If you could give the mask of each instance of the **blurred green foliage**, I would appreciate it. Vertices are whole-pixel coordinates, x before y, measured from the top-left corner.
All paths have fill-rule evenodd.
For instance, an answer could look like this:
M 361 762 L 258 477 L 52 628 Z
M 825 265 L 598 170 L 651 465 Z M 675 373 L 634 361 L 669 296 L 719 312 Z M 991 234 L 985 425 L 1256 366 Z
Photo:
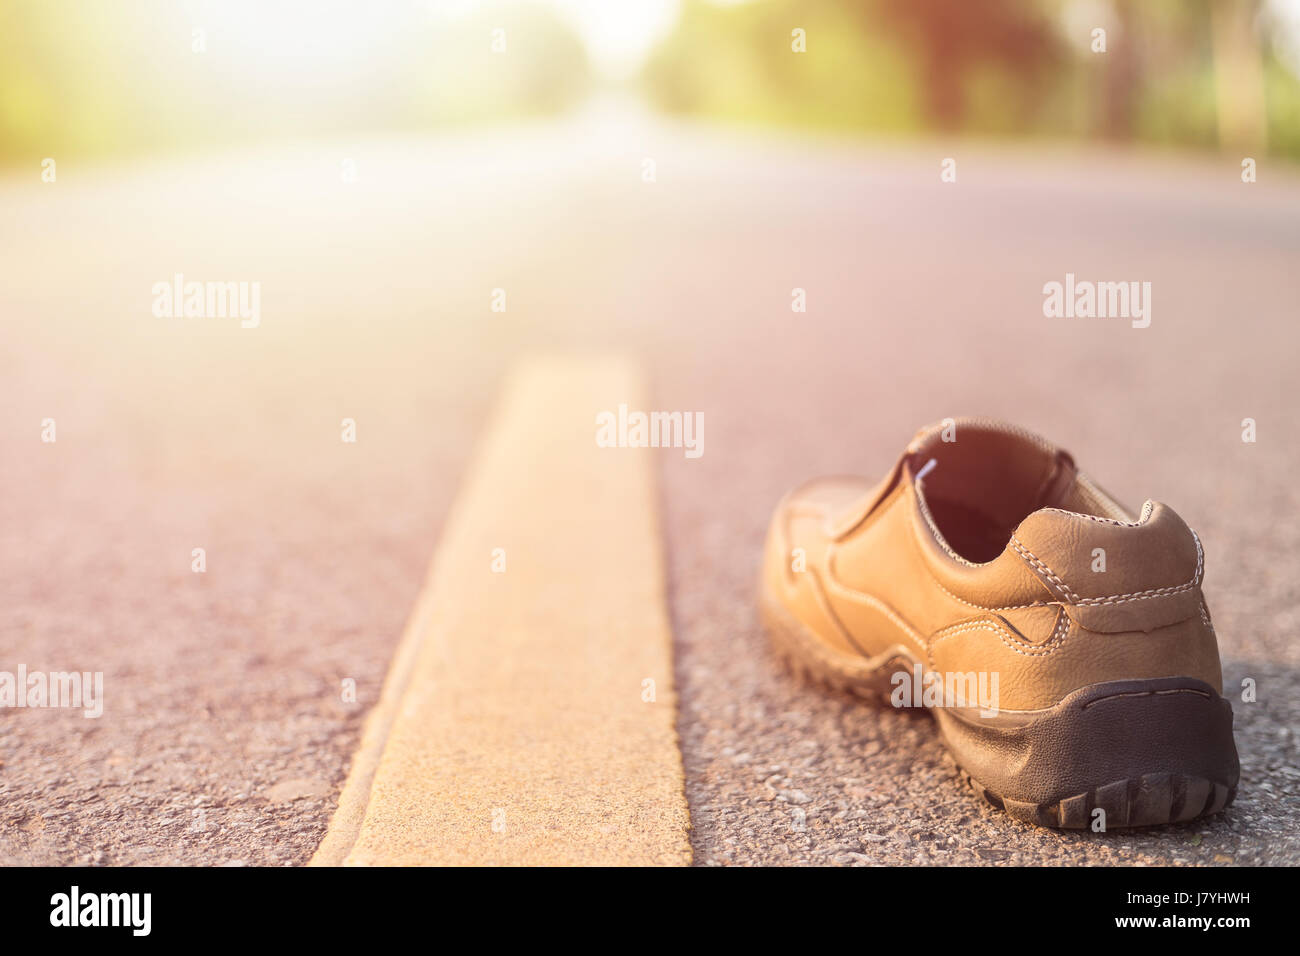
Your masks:
M 659 106 L 671 112 L 732 118 L 740 121 L 791 123 L 832 128 L 862 128 L 903 132 L 919 130 L 924 123 L 908 52 L 887 36 L 868 30 L 849 4 L 803 0 L 799 2 L 758 2 L 728 7 L 686 0 L 676 30 L 653 54 L 645 70 L 649 91 Z M 817 55 L 796 55 L 791 52 L 791 31 L 794 26 L 804 29 Z
M 643 69 L 644 91 L 668 112 L 741 122 L 906 135 L 948 130 L 977 135 L 1099 138 L 1184 146 L 1230 146 L 1300 157 L 1300 66 L 1277 51 L 1265 0 L 752 0 L 741 3 L 682 0 L 680 20 Z M 137 153 L 265 138 L 428 127 L 560 112 L 585 97 L 595 83 L 582 43 L 552 7 L 524 0 L 430 3 L 411 0 L 0 0 L 0 163 L 54 155 Z M 1092 52 L 1089 33 L 1095 23 L 1107 27 L 1107 51 Z M 491 52 L 492 30 L 506 29 L 508 56 Z M 791 52 L 794 28 L 805 31 L 807 53 Z M 204 49 L 196 52 L 194 30 L 203 30 Z
M 685 0 L 680 21 L 646 66 L 643 79 L 653 102 L 670 112 L 756 124 L 784 124 L 891 134 L 935 130 L 979 135 L 1081 137 L 1187 146 L 1227 145 L 1262 148 L 1300 159 L 1300 81 L 1274 52 L 1268 10 L 1257 0 L 983 0 L 979 3 L 942 0 L 756 0 L 738 5 Z M 1093 52 L 1092 28 L 1106 27 L 1106 52 Z M 805 30 L 807 53 L 792 51 L 792 29 Z M 1231 137 L 1221 129 L 1222 112 L 1231 113 Z
M 0 5 L 0 162 L 72 153 L 109 155 L 234 142 L 270 136 L 296 137 L 341 131 L 416 128 L 558 112 L 580 100 L 590 88 L 589 65 L 581 42 L 550 8 L 526 3 L 479 3 L 459 16 L 410 0 L 375 0 L 369 3 L 193 0 L 1 0 Z M 508 55 L 497 55 L 491 48 L 494 28 L 504 28 Z M 195 30 L 203 30 L 199 52 Z
M 1280 154 L 1300 160 L 1300 85 L 1294 73 L 1271 57 L 1265 64 L 1265 86 L 1269 112 L 1269 143 L 1272 150 Z

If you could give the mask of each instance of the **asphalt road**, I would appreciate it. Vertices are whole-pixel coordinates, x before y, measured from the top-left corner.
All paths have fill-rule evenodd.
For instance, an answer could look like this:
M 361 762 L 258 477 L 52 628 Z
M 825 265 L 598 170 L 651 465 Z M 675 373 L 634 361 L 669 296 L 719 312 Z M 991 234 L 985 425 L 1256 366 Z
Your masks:
M 0 670 L 102 670 L 106 712 L 96 721 L 66 710 L 0 710 L 0 863 L 304 863 L 318 844 L 466 464 L 510 362 L 524 354 L 584 352 L 628 354 L 647 369 L 656 409 L 704 412 L 704 456 L 661 451 L 661 488 L 687 793 L 696 863 L 1300 863 L 1300 682 L 1295 361 L 1300 343 L 1300 176 L 1264 161 L 1256 185 L 1239 182 L 1239 160 L 952 143 L 860 144 L 682 126 L 604 112 L 553 123 L 451 136 L 300 145 L 92 168 L 61 160 L 56 184 L 19 169 L 0 181 Z M 818 472 L 881 473 L 921 423 L 959 414 L 990 414 L 1024 423 L 1073 450 L 1081 465 L 1124 500 L 1164 499 L 1200 533 L 1228 687 L 1256 680 L 1259 700 L 1235 705 L 1243 777 L 1236 804 L 1215 820 L 1131 834 L 1061 834 L 1010 821 L 962 789 L 927 717 L 887 711 L 804 687 L 780 669 L 758 630 L 753 588 L 768 511 L 788 486 Z M 1042 286 L 1065 277 L 1152 282 L 1151 324 L 1043 317 Z M 261 323 L 154 317 L 151 288 L 180 272 L 192 279 L 261 282 Z M 957 182 L 940 182 L 941 158 L 957 159 Z M 341 419 L 357 421 L 357 443 L 340 441 Z M 1258 441 L 1241 442 L 1244 417 L 1257 420 Z M 807 312 L 791 312 L 792 289 L 806 289 Z M 57 442 L 41 442 L 43 419 L 56 419 Z M 207 571 L 191 571 L 194 547 L 206 549 Z M 493 289 L 506 290 L 506 312 L 491 311 Z M 342 700 L 342 679 L 356 681 L 357 702 Z

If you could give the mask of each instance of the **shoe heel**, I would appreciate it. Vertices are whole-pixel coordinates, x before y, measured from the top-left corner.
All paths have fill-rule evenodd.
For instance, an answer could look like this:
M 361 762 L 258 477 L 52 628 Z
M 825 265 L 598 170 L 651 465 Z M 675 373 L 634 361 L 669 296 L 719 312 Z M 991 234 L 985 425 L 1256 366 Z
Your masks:
M 935 712 L 950 748 L 972 787 L 990 802 L 1025 822 L 1059 828 L 1118 828 L 1182 822 L 1223 810 L 1234 798 L 1239 777 L 1239 761 L 1232 734 L 1232 706 L 1209 685 L 1189 678 L 1109 682 L 1076 690 L 1055 707 L 1032 714 L 1006 713 L 983 719 L 973 713 L 942 710 Z

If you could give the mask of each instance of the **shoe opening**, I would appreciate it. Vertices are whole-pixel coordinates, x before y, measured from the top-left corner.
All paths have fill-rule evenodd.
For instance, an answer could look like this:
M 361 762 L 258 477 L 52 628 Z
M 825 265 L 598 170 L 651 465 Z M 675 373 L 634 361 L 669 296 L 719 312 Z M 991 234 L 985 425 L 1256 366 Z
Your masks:
M 1047 506 L 1124 521 L 1133 520 L 1129 512 L 1080 474 L 1069 454 L 1026 430 L 996 422 L 971 418 L 922 433 L 909 449 L 909 471 L 916 477 L 918 498 L 937 538 L 959 560 L 977 564 L 994 560 L 1005 548 L 1018 525 L 1031 513 Z

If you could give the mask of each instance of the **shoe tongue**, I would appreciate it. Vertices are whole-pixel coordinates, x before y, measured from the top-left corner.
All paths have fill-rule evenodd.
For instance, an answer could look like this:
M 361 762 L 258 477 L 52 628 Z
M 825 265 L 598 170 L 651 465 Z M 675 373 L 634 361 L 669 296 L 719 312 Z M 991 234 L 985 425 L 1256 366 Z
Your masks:
M 1040 508 L 1060 505 L 1075 481 L 1076 469 L 1070 455 L 1042 438 L 1016 426 L 985 419 L 958 419 L 921 431 L 909 447 L 909 467 L 913 475 L 927 466 L 922 493 L 933 509 L 937 505 L 982 515 L 996 537 L 1005 529 L 1008 535 L 1027 515 Z

